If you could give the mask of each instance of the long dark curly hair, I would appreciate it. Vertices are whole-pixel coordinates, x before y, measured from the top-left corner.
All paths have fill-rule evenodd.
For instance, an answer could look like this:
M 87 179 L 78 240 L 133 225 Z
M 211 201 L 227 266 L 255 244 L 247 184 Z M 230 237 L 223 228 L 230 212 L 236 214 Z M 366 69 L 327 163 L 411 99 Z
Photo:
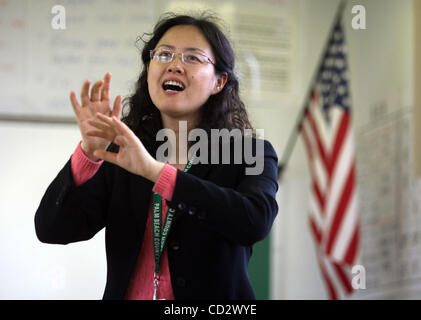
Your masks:
M 204 12 L 197 17 L 167 13 L 161 17 L 155 26 L 152 33 L 144 33 L 142 37 L 138 38 L 137 42 L 143 41 L 143 48 L 141 54 L 143 68 L 137 81 L 134 94 L 124 99 L 123 120 L 141 139 L 146 147 L 152 147 L 155 143 L 156 134 L 162 127 L 162 119 L 159 111 L 153 103 L 149 94 L 147 78 L 147 67 L 150 62 L 150 51 L 155 47 L 166 31 L 175 26 L 182 25 L 189 25 L 197 27 L 203 34 L 209 43 L 215 58 L 215 74 L 227 73 L 228 77 L 226 84 L 220 92 L 210 96 L 208 100 L 201 108 L 201 118 L 198 127 L 209 133 L 211 129 L 248 129 L 252 129 L 245 106 L 239 96 L 239 81 L 234 72 L 235 56 L 231 44 L 218 25 L 219 19 L 209 12 Z M 150 40 L 145 40 L 146 36 Z

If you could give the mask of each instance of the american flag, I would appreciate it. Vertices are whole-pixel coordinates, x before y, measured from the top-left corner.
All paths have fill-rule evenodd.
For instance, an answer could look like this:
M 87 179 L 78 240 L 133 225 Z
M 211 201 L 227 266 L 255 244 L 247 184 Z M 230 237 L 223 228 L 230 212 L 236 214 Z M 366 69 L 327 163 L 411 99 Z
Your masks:
M 344 34 L 340 15 L 331 33 L 326 50 L 311 90 L 311 96 L 300 127 L 300 132 L 304 142 L 308 156 L 311 176 L 310 209 L 309 217 L 311 230 L 315 241 L 319 265 L 330 299 L 340 299 L 348 297 L 353 291 L 351 270 L 357 259 L 359 243 L 359 217 L 357 205 L 355 157 L 351 126 L 351 111 Z

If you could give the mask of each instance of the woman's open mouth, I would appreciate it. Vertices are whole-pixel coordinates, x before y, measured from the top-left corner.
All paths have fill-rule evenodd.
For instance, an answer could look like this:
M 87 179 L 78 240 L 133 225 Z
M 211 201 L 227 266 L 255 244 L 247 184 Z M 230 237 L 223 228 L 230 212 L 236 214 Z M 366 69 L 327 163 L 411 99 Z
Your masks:
M 180 92 L 184 90 L 185 88 L 184 84 L 180 82 L 173 80 L 167 80 L 166 82 L 165 80 L 162 86 L 163 90 L 168 93 L 176 92 Z

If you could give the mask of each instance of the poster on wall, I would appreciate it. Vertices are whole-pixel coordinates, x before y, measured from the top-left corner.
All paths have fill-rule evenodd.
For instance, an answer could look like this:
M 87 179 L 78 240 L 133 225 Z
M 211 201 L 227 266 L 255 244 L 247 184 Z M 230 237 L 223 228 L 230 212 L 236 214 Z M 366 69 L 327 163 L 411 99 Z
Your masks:
M 286 103 L 292 99 L 294 81 L 295 59 L 297 47 L 298 27 L 297 19 L 298 13 L 298 5 L 297 1 L 286 0 L 282 1 L 242 1 L 237 0 L 233 1 L 214 1 L 210 2 L 186 1 L 168 1 L 160 6 L 162 12 L 168 11 L 180 13 L 201 12 L 216 13 L 217 17 L 222 18 L 222 25 L 229 37 L 236 55 L 236 71 L 239 77 L 242 96 L 250 108 L 274 107 L 277 101 L 282 101 Z

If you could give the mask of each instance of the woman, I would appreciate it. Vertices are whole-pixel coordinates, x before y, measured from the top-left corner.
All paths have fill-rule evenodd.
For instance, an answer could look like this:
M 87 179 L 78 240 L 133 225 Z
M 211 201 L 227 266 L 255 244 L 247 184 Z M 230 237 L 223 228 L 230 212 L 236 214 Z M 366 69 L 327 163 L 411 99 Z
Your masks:
M 73 91 L 70 98 L 83 137 L 71 158 L 46 191 L 35 216 L 36 235 L 42 242 L 63 244 L 90 239 L 102 228 L 106 227 L 107 281 L 103 299 L 255 299 L 254 293 L 249 280 L 247 270 L 253 244 L 267 236 L 278 210 L 275 196 L 277 189 L 277 156 L 269 142 L 264 141 L 264 167 L 259 175 L 246 175 L 249 162 L 222 164 L 195 163 L 191 157 L 188 164 L 188 148 L 172 148 L 167 152 L 176 153 L 176 163 L 163 163 L 155 158 L 161 142 L 156 140 L 160 128 L 171 129 L 180 139 L 179 124 L 184 121 L 189 132 L 199 128 L 208 133 L 213 129 L 251 129 L 244 106 L 239 97 L 238 81 L 234 73 L 234 55 L 228 40 L 211 18 L 169 15 L 158 22 L 149 41 L 145 42 L 142 54 L 144 67 L 138 80 L 136 92 L 128 100 L 129 111 L 121 122 L 122 98 L 117 96 L 111 112 L 109 93 L 111 76 L 108 72 L 104 78 L 93 85 L 89 96 L 89 80 L 83 84 L 80 105 Z M 215 152 L 215 143 L 210 143 L 210 153 Z M 254 153 L 259 140 L 253 138 Z

